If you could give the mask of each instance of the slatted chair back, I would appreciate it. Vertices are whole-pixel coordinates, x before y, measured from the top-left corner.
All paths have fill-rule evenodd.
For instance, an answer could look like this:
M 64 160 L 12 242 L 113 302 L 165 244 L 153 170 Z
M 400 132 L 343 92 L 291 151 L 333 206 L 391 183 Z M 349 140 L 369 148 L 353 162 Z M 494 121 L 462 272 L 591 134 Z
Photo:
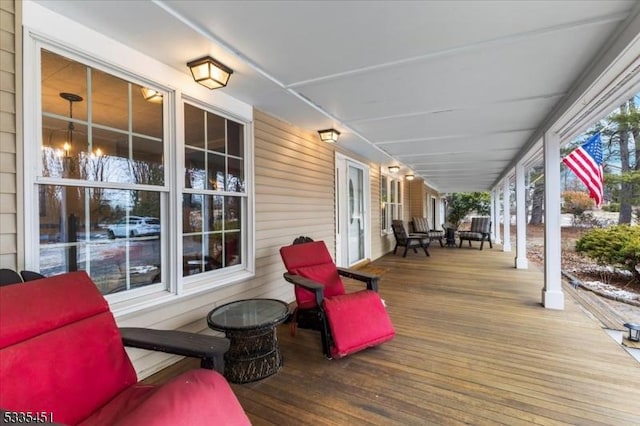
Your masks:
M 460 242 L 459 247 L 461 247 L 464 240 L 468 241 L 471 248 L 471 241 L 481 241 L 480 250 L 483 250 L 484 241 L 487 241 L 492 249 L 492 244 L 490 235 L 491 229 L 491 222 L 489 217 L 473 217 L 471 224 L 471 229 L 468 231 L 460 231 L 458 237 L 459 235 Z
M 491 224 L 490 217 L 474 217 L 472 219 L 470 232 L 486 233 L 490 233 Z
M 430 231 L 429 226 L 428 218 L 424 217 L 413 217 L 413 232 L 420 233 L 427 233 Z
M 398 245 L 403 246 L 407 244 L 408 240 L 407 233 L 402 220 L 392 220 L 392 229 Z

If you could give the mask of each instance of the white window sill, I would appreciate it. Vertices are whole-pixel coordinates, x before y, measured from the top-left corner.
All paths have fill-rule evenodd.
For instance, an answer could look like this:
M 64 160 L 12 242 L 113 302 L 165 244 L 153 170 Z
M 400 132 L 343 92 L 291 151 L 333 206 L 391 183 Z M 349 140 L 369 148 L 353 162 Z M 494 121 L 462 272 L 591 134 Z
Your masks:
M 196 296 L 207 292 L 211 292 L 230 285 L 253 278 L 255 274 L 247 270 L 237 269 L 234 271 L 229 271 L 226 273 L 212 276 L 208 274 L 199 274 L 204 277 L 197 276 L 198 279 L 188 280 L 189 276 L 184 278 L 186 282 L 183 285 L 182 291 L 178 294 L 164 290 L 116 302 L 110 302 L 110 308 L 113 314 L 117 319 L 121 320 L 127 317 L 139 315 L 143 313 L 159 309 L 164 306 Z

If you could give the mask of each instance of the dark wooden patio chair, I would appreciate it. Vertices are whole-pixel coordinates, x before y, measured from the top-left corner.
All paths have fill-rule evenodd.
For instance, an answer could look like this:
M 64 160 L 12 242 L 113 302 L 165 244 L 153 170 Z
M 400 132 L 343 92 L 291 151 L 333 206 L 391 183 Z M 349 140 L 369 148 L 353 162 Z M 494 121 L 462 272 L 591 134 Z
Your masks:
M 392 227 L 396 242 L 393 252 L 395 255 L 398 247 L 405 247 L 403 257 L 406 257 L 409 248 L 412 248 L 416 254 L 419 246 L 424 250 L 426 256 L 430 256 L 428 249 L 430 241 L 429 237 L 423 234 L 407 234 L 404 224 L 402 220 L 392 220 Z
M 420 234 L 424 234 L 429 237 L 429 241 L 439 241 L 440 247 L 444 247 L 443 241 L 445 237 L 445 233 L 443 230 L 431 229 L 429 227 L 429 222 L 428 218 L 424 217 L 414 217 L 412 221 L 409 224 L 409 229 L 410 233 Z
M 492 244 L 490 235 L 491 229 L 491 224 L 490 217 L 472 217 L 471 227 L 469 231 L 459 231 L 458 236 L 460 240 L 459 248 L 461 248 L 464 240 L 468 240 L 469 247 L 472 247 L 471 241 L 481 241 L 480 250 L 482 250 L 485 241 L 487 241 L 492 249 Z

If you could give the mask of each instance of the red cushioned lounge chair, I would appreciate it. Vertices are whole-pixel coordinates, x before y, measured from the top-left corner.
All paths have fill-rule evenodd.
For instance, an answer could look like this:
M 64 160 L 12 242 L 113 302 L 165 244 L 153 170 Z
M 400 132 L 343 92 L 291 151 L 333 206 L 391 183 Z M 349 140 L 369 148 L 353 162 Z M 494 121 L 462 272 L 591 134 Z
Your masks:
M 323 350 L 326 358 L 339 358 L 366 348 L 378 345 L 394 338 L 395 332 L 383 302 L 377 292 L 378 277 L 373 275 L 336 267 L 324 242 L 320 241 L 315 242 L 305 237 L 301 237 L 305 242 L 283 247 L 279 250 L 287 271 L 283 276 L 287 281 L 295 285 L 295 293 L 297 306 L 292 323 L 292 331 L 301 316 L 315 316 L 317 327 L 321 333 Z M 367 289 L 351 293 L 346 293 L 340 275 L 365 282 Z
M 220 373 L 204 368 L 188 371 L 160 386 L 139 383 L 133 366 L 123 346 L 122 337 L 107 303 L 89 277 L 85 272 L 74 272 L 43 279 L 0 287 L 0 408 L 4 419 L 10 422 L 19 423 L 30 416 L 36 424 L 46 421 L 69 425 L 208 425 L 212 424 L 249 425 L 249 421 L 228 383 Z

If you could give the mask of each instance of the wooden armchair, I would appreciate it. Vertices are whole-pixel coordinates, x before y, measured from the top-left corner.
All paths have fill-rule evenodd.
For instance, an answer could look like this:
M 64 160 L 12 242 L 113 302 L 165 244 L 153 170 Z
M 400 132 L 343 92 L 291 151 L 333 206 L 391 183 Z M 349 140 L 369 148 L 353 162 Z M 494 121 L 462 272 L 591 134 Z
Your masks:
M 424 217 L 414 217 L 412 222 L 409 223 L 410 227 L 410 233 L 423 234 L 429 237 L 429 241 L 439 241 L 440 247 L 444 247 L 443 241 L 445 237 L 445 233 L 443 230 L 433 229 L 429 229 L 429 222 L 428 218 Z
M 396 242 L 393 252 L 395 255 L 398 247 L 405 247 L 403 257 L 406 257 L 409 248 L 412 248 L 416 254 L 419 246 L 424 250 L 426 256 L 430 256 L 428 249 L 430 241 L 429 237 L 423 234 L 407 234 L 404 224 L 402 220 L 392 220 L 392 227 Z
M 490 235 L 491 229 L 491 224 L 490 217 L 472 217 L 471 227 L 469 231 L 459 231 L 458 236 L 460 240 L 459 248 L 461 248 L 464 240 L 468 240 L 469 247 L 472 247 L 471 241 L 481 241 L 480 250 L 482 250 L 485 241 L 487 241 L 492 249 L 492 244 Z

